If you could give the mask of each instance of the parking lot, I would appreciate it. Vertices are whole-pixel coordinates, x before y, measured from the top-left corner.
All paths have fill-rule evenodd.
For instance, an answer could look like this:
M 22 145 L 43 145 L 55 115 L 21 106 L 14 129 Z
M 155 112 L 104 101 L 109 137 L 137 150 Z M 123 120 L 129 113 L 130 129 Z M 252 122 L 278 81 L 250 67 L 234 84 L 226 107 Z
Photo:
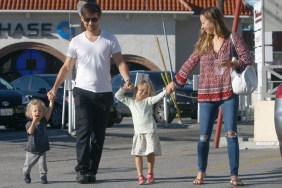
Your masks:
M 185 126 L 179 125 L 175 119 L 168 127 L 159 123 L 158 126 L 162 148 L 162 156 L 156 158 L 155 176 L 157 183 L 150 186 L 164 188 L 173 187 L 180 188 L 192 187 L 192 182 L 197 172 L 197 153 L 196 149 L 197 141 L 198 123 L 194 120 L 184 119 Z M 113 127 L 107 129 L 106 139 L 102 158 L 99 171 L 97 175 L 97 182 L 94 186 L 103 188 L 122 187 L 138 187 L 136 178 L 137 178 L 134 160 L 130 153 L 133 131 L 132 121 L 131 118 L 125 118 L 122 123 Z M 281 187 L 282 179 L 282 173 L 280 152 L 278 148 L 252 149 L 247 147 L 247 143 L 242 143 L 246 148 L 241 148 L 240 167 L 241 178 L 248 187 Z M 1 151 L 0 170 L 0 187 L 40 187 L 40 181 L 37 165 L 33 168 L 31 173 L 32 183 L 28 186 L 23 181 L 21 173 L 25 157 L 24 147 L 26 143 L 26 134 L 22 131 L 8 130 L 0 127 L 0 147 Z M 75 181 L 75 175 L 74 167 L 76 163 L 75 150 L 75 138 L 67 134 L 67 130 L 48 129 L 51 146 L 51 150 L 47 154 L 47 163 L 49 170 L 48 177 L 49 183 L 45 187 L 76 187 L 80 186 Z M 231 187 L 229 184 L 229 171 L 226 147 L 222 146 L 216 149 L 212 148 L 213 141 L 211 143 L 209 162 L 205 184 L 199 187 Z M 238 124 L 239 137 L 244 137 L 244 141 L 253 136 L 253 122 L 248 122 Z M 82 187 L 93 187 L 91 183 Z

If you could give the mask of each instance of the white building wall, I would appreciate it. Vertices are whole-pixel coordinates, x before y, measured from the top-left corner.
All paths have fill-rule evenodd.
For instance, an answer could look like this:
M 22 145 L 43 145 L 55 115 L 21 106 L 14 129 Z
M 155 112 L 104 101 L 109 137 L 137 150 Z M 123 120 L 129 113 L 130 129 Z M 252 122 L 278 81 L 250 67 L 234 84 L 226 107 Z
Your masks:
M 161 48 L 165 61 L 167 65 L 167 69 L 169 69 L 169 57 L 163 27 L 163 19 L 166 30 L 168 41 L 168 46 L 170 51 L 171 61 L 175 68 L 175 22 L 172 15 L 165 15 L 162 19 L 161 15 L 135 14 L 122 14 L 114 15 L 112 14 L 102 15 L 102 22 L 101 26 L 102 28 L 115 34 L 117 37 L 121 45 L 123 54 L 128 54 L 135 55 L 143 57 L 147 59 L 156 65 L 163 70 L 163 65 L 159 49 L 157 43 L 156 38 L 158 37 Z

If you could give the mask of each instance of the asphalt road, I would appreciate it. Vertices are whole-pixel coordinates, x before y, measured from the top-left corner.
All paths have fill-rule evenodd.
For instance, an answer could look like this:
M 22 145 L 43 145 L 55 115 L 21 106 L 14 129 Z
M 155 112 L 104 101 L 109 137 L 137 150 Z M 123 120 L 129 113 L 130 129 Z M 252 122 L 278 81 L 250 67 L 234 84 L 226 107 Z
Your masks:
M 183 128 L 175 121 L 167 127 L 163 125 L 158 125 L 161 140 L 162 150 L 162 156 L 156 158 L 155 175 L 156 183 L 149 186 L 164 188 L 180 188 L 193 187 L 192 182 L 197 172 L 197 153 L 196 149 L 197 141 L 198 126 L 197 122 L 187 119 Z M 134 159 L 130 154 L 133 131 L 132 122 L 130 118 L 126 118 L 121 124 L 107 129 L 106 139 L 102 159 L 100 165 L 100 169 L 97 175 L 97 181 L 94 185 L 90 184 L 83 185 L 83 187 L 120 188 L 127 188 L 138 187 L 136 178 L 137 178 Z M 33 167 L 31 175 L 32 181 L 30 185 L 26 185 L 23 181 L 22 176 L 22 169 L 25 158 L 24 147 L 26 143 L 26 134 L 22 131 L 7 130 L 4 128 L 0 128 L 0 148 L 1 152 L 0 169 L 0 187 L 6 188 L 19 187 L 40 187 L 40 180 L 38 170 L 38 166 Z M 245 147 L 240 150 L 240 177 L 245 183 L 247 187 L 281 187 L 282 179 L 282 175 L 281 158 L 279 149 L 246 149 L 249 147 Z M 62 131 L 49 128 L 48 132 L 52 149 L 47 154 L 47 163 L 49 171 L 48 176 L 49 183 L 43 187 L 82 187 L 75 182 L 75 176 L 74 167 L 76 163 L 75 150 L 75 138 L 67 134 L 67 130 Z M 203 187 L 221 188 L 232 187 L 229 183 L 229 170 L 226 147 L 213 148 L 213 142 L 212 140 L 209 158 L 209 163 L 205 180 L 205 184 L 196 187 Z M 238 135 L 245 140 L 253 136 L 253 122 L 240 123 L 238 127 Z M 146 171 L 146 166 L 145 164 L 144 174 Z

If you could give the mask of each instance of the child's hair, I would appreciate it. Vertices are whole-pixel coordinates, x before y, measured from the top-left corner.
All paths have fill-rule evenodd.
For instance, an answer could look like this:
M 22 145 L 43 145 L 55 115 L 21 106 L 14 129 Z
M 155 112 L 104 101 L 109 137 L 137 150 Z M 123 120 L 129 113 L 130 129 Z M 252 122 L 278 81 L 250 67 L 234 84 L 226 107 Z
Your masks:
M 148 96 L 153 96 L 155 94 L 155 90 L 153 86 L 149 81 L 143 80 L 141 81 L 137 84 L 136 93 L 139 89 L 143 89 L 148 92 Z
M 26 114 L 25 112 L 26 117 L 30 118 L 31 119 L 32 119 L 32 115 L 31 110 L 32 106 L 38 106 L 44 111 L 44 115 L 46 113 L 47 109 L 47 108 L 42 100 L 38 99 L 32 99 L 28 104 L 26 108 Z

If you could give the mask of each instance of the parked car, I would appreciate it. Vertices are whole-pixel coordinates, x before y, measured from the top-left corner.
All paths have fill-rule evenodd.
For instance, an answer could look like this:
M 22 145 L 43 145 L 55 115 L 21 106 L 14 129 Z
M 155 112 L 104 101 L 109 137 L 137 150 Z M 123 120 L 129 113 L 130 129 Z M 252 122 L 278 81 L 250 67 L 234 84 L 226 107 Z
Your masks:
M 11 85 L 20 90 L 26 94 L 31 96 L 34 98 L 38 98 L 42 100 L 47 104 L 49 103 L 48 99 L 46 94 L 51 88 L 56 80 L 57 74 L 32 74 L 34 75 L 29 75 L 21 77 L 11 82 Z M 56 95 L 56 99 L 53 111 L 51 117 L 49 121 L 52 128 L 61 128 L 62 118 L 63 96 L 64 89 L 62 84 L 59 88 Z M 108 126 L 109 127 L 113 126 L 114 123 L 119 123 L 122 121 L 122 117 L 120 113 L 119 107 L 117 103 L 114 103 L 111 108 L 110 118 Z M 68 118 L 68 97 L 66 97 L 65 118 L 65 122 L 67 122 Z
M 27 119 L 25 115 L 25 109 L 26 105 L 29 101 L 29 97 L 18 90 L 16 89 L 2 78 L 0 76 L 0 125 L 4 125 L 7 128 L 24 129 Z
M 181 117 L 189 117 L 193 119 L 197 119 L 197 92 L 193 90 L 192 84 L 190 79 L 183 89 L 175 89 L 175 96 L 178 107 L 180 111 Z M 164 82 L 161 76 L 162 73 L 166 73 L 163 71 L 149 71 L 140 70 L 136 71 L 130 71 L 130 78 L 132 81 L 132 83 L 135 83 L 136 74 L 139 72 L 141 73 L 145 73 L 149 75 L 149 79 L 153 85 L 157 93 L 161 92 L 165 86 Z M 164 123 L 165 120 L 164 115 L 164 108 L 163 101 L 160 101 L 154 105 L 154 117 L 157 123 Z M 112 78 L 112 83 L 113 93 L 115 94 L 118 90 L 124 83 L 124 81 L 120 74 L 118 74 Z M 168 121 L 169 123 L 175 118 L 176 114 L 176 110 L 174 106 L 173 102 L 170 97 L 167 98 L 168 110 Z M 123 104 L 124 103 L 119 102 L 121 113 L 123 117 L 131 117 L 131 113 L 128 107 Z M 133 92 L 126 92 L 125 95 L 131 97 L 133 96 Z M 175 74 L 173 72 L 173 77 Z
M 47 95 L 47 93 L 51 88 L 56 80 L 57 74 L 34 74 L 30 75 L 27 75 L 16 79 L 10 83 L 12 86 L 18 89 L 27 95 L 32 96 L 32 98 L 38 98 L 45 102 L 47 106 L 49 103 Z M 62 117 L 63 95 L 63 86 L 60 86 L 57 92 L 53 111 L 49 121 L 51 127 L 54 128 L 61 128 L 62 121 Z M 66 114 L 65 118 L 67 121 L 67 105 L 66 108 Z
M 276 93 L 275 102 L 274 117 L 276 133 L 279 141 L 280 150 L 281 158 L 282 156 L 282 84 L 280 84 L 277 89 Z
M 114 124 L 118 124 L 122 122 L 123 118 L 123 116 L 122 116 L 119 103 L 116 101 L 115 100 L 112 106 L 111 105 L 110 114 L 110 118 L 107 126 L 108 128 L 113 126 Z

